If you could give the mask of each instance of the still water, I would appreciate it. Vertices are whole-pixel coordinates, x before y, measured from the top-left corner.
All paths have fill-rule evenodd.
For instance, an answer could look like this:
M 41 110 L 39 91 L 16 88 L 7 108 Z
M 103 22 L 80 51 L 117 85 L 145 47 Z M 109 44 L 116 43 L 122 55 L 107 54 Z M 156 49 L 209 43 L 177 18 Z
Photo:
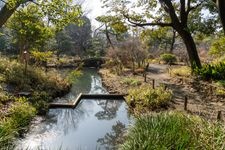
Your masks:
M 122 136 L 129 124 L 131 124 L 132 120 L 128 112 L 126 103 L 122 100 L 102 100 L 98 99 L 92 100 L 87 100 L 83 99 L 75 109 L 51 109 L 47 115 L 45 120 L 40 123 L 32 124 L 30 131 L 26 134 L 24 138 L 18 141 L 16 149 L 20 150 L 21 149 L 58 150 L 56 149 L 77 150 L 93 150 L 98 149 L 102 150 L 109 149 L 117 149 L 117 145 L 122 142 Z M 88 69 L 84 71 L 82 76 L 79 79 L 73 86 L 70 93 L 63 98 L 56 100 L 61 102 L 66 101 L 73 101 L 80 92 L 85 93 L 99 94 L 103 94 L 107 93 L 106 89 L 102 85 L 101 79 L 98 75 L 95 70 Z

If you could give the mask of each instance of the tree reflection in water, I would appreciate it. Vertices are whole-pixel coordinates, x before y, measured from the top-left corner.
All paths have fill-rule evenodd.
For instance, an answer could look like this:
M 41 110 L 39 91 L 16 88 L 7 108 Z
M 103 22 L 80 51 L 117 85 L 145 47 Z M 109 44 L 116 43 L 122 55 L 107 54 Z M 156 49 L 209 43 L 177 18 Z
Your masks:
M 57 128 L 62 131 L 63 131 L 64 135 L 68 134 L 69 132 L 69 130 L 76 130 L 78 125 L 81 120 L 85 118 L 85 115 L 87 115 L 86 109 L 83 108 L 82 101 L 81 101 L 79 105 L 78 105 L 76 109 L 60 109 L 52 110 L 52 112 L 48 115 L 52 117 L 51 118 L 48 118 L 48 123 L 51 122 L 51 124 L 48 129 L 49 130 L 51 130 L 53 128 Z M 52 116 L 51 113 L 55 115 Z M 52 130 L 56 130 L 58 129 L 54 129 Z
M 106 135 L 102 138 L 100 138 L 96 141 L 101 145 L 105 147 L 105 149 L 109 150 L 113 150 L 118 149 L 119 144 L 122 144 L 124 141 L 124 134 L 126 129 L 126 125 L 119 121 L 117 121 L 115 125 L 112 126 L 112 132 L 108 133 L 106 133 Z
M 97 100 L 97 104 L 104 110 L 102 111 L 100 111 L 95 114 L 95 115 L 98 119 L 99 120 L 110 120 L 115 118 L 117 114 L 117 112 L 119 108 L 123 102 L 123 100 Z

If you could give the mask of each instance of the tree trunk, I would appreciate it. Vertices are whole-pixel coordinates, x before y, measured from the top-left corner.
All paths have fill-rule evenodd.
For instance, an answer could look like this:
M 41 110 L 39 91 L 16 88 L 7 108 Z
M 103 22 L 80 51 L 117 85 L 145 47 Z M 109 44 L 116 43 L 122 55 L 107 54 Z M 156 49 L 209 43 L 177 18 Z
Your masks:
M 106 25 L 105 25 L 105 31 L 107 40 L 110 46 L 114 49 L 114 47 L 110 38 L 108 30 L 108 26 Z
M 196 67 L 201 68 L 201 65 L 200 58 L 199 58 L 197 50 L 196 45 L 191 35 L 188 31 L 184 30 L 180 30 L 182 31 L 178 31 L 178 32 L 183 40 L 185 44 L 188 54 L 190 63 L 191 64 L 191 68 L 194 69 Z
M 224 36 L 225 34 L 225 0 L 217 0 L 218 10 L 219 8 L 219 13 L 220 17 L 224 32 Z
M 0 29 L 12 15 L 19 6 L 19 4 L 18 4 L 13 8 L 9 8 L 7 5 L 6 3 L 0 11 Z
M 177 31 L 173 30 L 173 35 L 170 49 L 170 53 L 173 53 L 174 45 L 175 44 L 176 32 Z

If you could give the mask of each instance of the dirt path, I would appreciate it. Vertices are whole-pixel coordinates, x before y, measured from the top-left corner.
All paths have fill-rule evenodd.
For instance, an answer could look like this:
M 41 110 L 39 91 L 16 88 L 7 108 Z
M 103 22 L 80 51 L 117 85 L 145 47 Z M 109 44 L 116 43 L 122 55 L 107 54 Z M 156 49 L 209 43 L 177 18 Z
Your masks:
M 173 100 L 171 105 L 171 109 L 174 109 L 180 111 L 184 111 L 184 105 L 185 95 L 188 99 L 188 104 L 187 108 L 189 113 L 194 114 L 196 114 L 205 118 L 209 120 L 216 120 L 218 112 L 218 111 L 222 111 L 222 117 L 224 121 L 225 119 L 225 99 L 216 97 L 214 93 L 211 94 L 213 95 L 209 95 L 203 90 L 204 91 L 200 91 L 195 87 L 198 87 L 198 84 L 190 80 L 190 82 L 186 82 L 182 83 L 179 78 L 171 77 L 168 72 L 168 69 L 171 68 L 180 67 L 178 66 L 173 66 L 158 64 L 150 64 L 149 67 L 147 75 L 147 83 L 144 83 L 144 79 L 142 75 L 133 76 L 132 74 L 127 74 L 118 76 L 114 75 L 111 73 L 106 69 L 102 69 L 101 68 L 100 73 L 102 76 L 103 80 L 103 84 L 108 88 L 111 93 L 117 93 L 126 94 L 131 87 L 128 86 L 121 83 L 121 79 L 125 77 L 130 77 L 135 78 L 141 81 L 143 81 L 143 84 L 147 84 L 152 85 L 152 81 L 154 78 L 156 86 L 160 85 L 161 84 L 165 84 L 173 93 Z
M 215 93 L 212 93 L 212 95 L 208 95 L 207 91 L 202 91 L 198 90 L 198 86 L 196 82 L 190 80 L 190 83 L 182 83 L 179 78 L 172 77 L 169 75 L 168 70 L 170 66 L 167 65 L 151 64 L 149 68 L 148 77 L 148 78 L 155 79 L 157 83 L 158 82 L 165 83 L 168 87 L 172 91 L 174 96 L 173 99 L 173 105 L 176 110 L 183 111 L 184 109 L 184 105 L 185 97 L 187 97 L 188 101 L 188 112 L 190 113 L 199 115 L 209 120 L 215 120 L 217 119 L 218 111 L 222 111 L 222 117 L 225 121 L 225 100 L 222 98 L 215 96 Z M 178 66 L 171 66 L 171 68 L 180 67 Z

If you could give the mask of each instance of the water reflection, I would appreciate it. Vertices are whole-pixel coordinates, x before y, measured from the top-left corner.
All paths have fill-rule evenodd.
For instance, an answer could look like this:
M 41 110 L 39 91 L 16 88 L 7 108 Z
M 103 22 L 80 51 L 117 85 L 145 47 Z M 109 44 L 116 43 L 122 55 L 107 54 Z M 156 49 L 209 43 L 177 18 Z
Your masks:
M 115 125 L 112 126 L 112 131 L 107 133 L 106 134 L 103 138 L 99 138 L 97 141 L 99 144 L 100 142 L 100 144 L 105 146 L 105 149 L 110 150 L 114 150 L 118 149 L 119 144 L 122 144 L 124 140 L 124 134 L 126 129 L 126 125 L 119 121 L 117 121 Z
M 38 124 L 34 124 L 31 128 L 30 132 L 22 139 L 18 143 L 16 149 L 27 149 L 29 146 L 29 149 L 51 150 L 60 149 L 60 148 L 70 150 L 83 149 L 81 150 L 106 149 L 115 148 L 119 137 L 118 132 L 122 133 L 125 128 L 130 122 L 129 115 L 127 111 L 125 102 L 122 100 L 87 100 L 83 99 L 78 105 L 75 109 L 56 109 L 50 110 L 44 122 Z M 86 93 L 108 93 L 102 86 L 101 80 L 99 76 L 95 73 L 88 73 L 88 79 L 84 78 L 80 78 L 84 81 L 81 87 L 78 87 L 74 84 L 70 94 L 74 97 L 78 92 L 72 90 L 78 89 L 81 91 L 90 90 Z M 79 81 L 79 86 L 81 85 L 81 81 Z M 68 100 L 74 100 L 73 98 Z
M 115 118 L 116 117 L 116 113 L 120 106 L 121 106 L 122 102 L 122 99 L 121 101 L 117 100 L 98 100 L 97 103 L 103 110 L 96 113 L 95 115 L 98 119 L 99 120 L 110 120 Z

